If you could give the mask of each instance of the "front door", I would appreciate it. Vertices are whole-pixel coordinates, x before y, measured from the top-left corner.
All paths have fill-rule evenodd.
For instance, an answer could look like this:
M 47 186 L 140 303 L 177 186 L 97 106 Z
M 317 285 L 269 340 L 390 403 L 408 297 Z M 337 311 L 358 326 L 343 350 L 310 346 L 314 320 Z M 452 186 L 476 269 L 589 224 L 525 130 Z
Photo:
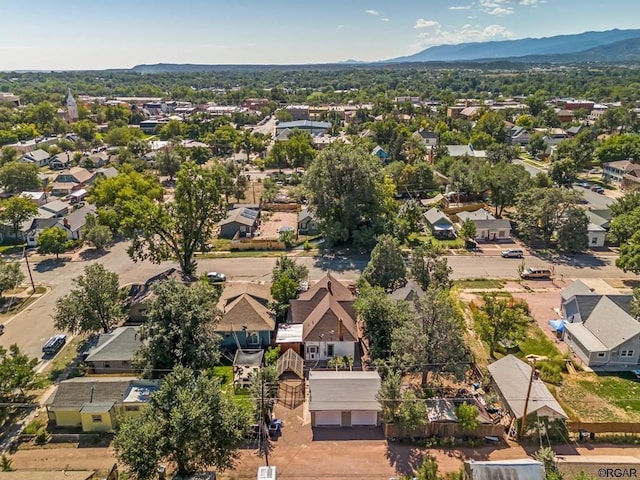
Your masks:
M 306 354 L 305 359 L 308 360 L 315 360 L 317 359 L 318 351 L 318 347 L 314 345 L 310 345 L 306 347 Z

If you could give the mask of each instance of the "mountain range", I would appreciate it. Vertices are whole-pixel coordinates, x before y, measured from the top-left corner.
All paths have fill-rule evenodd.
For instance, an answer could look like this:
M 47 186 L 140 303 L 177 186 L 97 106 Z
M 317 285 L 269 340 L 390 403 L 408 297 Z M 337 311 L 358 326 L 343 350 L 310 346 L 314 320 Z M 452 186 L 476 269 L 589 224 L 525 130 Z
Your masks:
M 378 65 L 422 63 L 483 63 L 502 62 L 540 64 L 623 63 L 640 63 L 640 29 L 619 30 L 619 29 L 599 32 L 587 32 L 571 35 L 563 35 L 541 38 L 529 38 L 514 40 L 495 41 L 433 46 L 412 55 L 394 58 L 378 62 L 363 62 L 352 60 L 331 64 L 313 65 L 314 68 L 334 69 L 340 66 L 369 67 Z M 200 71 L 288 69 L 299 69 L 303 65 L 210 65 L 188 64 L 163 64 L 137 65 L 129 70 L 136 72 L 146 73 Z

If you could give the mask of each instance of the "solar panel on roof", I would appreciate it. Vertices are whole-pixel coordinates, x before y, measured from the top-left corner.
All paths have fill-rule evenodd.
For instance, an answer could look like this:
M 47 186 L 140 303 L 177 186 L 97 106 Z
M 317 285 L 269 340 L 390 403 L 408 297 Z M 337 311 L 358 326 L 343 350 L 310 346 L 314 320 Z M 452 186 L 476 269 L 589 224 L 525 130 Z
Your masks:
M 252 219 L 256 219 L 258 214 L 258 212 L 253 210 L 246 209 L 242 211 L 240 215 L 246 218 Z

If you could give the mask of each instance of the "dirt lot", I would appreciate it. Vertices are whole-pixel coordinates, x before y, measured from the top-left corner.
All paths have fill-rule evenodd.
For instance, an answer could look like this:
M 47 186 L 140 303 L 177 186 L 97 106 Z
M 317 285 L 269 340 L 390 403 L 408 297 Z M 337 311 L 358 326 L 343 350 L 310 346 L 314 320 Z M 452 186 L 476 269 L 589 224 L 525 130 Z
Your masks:
M 260 227 L 260 238 L 267 239 L 279 239 L 279 234 L 278 229 L 285 226 L 293 228 L 295 233 L 297 230 L 297 213 L 281 212 L 268 212 L 269 218 L 267 219 L 262 219 Z

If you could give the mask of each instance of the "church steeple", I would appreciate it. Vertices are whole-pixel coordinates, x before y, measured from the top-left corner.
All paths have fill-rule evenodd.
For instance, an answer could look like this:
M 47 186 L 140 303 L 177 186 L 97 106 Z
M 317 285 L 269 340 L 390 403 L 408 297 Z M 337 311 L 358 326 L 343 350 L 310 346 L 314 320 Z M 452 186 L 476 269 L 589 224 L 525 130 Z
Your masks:
M 70 122 L 78 120 L 79 116 L 78 115 L 78 110 L 76 102 L 74 98 L 71 93 L 70 88 L 68 91 L 68 95 L 66 99 L 67 113 L 67 118 Z

